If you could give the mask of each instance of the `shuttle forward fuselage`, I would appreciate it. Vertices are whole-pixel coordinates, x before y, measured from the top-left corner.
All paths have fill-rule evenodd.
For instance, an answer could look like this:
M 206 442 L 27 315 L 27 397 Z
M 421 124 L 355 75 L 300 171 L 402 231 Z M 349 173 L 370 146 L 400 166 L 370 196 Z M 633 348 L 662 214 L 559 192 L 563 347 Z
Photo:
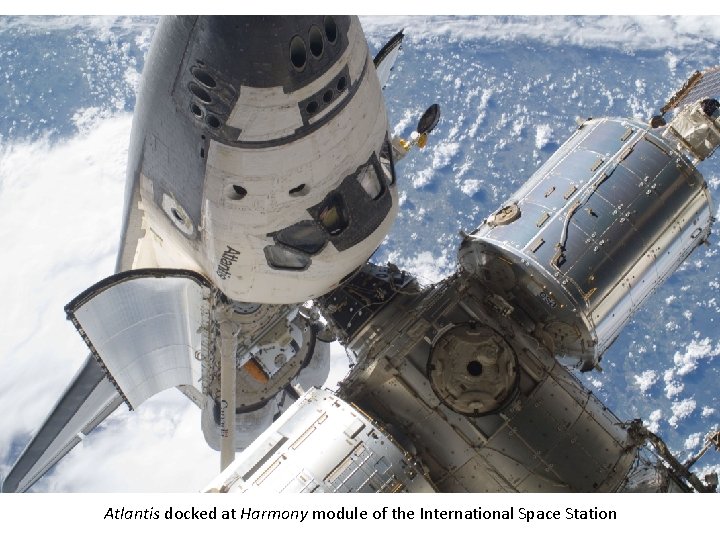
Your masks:
M 124 233 L 116 270 L 155 267 L 187 269 L 203 274 L 229 298 L 236 301 L 283 304 L 301 302 L 331 290 L 368 258 L 385 236 L 396 214 L 397 197 L 385 106 L 364 35 L 356 17 L 183 17 L 162 19 L 148 57 L 134 120 L 129 159 Z

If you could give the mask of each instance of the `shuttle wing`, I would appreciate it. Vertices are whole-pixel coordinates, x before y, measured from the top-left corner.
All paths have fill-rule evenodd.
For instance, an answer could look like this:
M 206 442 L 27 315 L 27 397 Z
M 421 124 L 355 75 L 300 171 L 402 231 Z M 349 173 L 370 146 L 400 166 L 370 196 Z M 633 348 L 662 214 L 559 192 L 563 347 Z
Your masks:
M 75 446 L 78 442 L 117 408 L 123 401 L 113 384 L 108 380 L 100 366 L 93 357 L 89 356 L 80 370 L 39 430 L 25 449 L 21 456 L 2 484 L 2 492 L 22 492 L 27 490 L 46 472 Z

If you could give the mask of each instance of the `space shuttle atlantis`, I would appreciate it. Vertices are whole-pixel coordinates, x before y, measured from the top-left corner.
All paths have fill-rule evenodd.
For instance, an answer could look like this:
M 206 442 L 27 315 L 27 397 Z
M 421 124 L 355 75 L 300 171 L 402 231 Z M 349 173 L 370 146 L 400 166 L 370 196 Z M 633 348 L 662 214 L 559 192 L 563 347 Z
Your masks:
M 208 445 L 220 451 L 221 471 L 203 490 L 289 492 L 716 491 L 717 475 L 699 478 L 689 470 L 700 455 L 681 464 L 640 420 L 620 421 L 572 373 L 591 370 L 644 301 L 710 233 L 713 211 L 706 183 L 694 165 L 709 156 L 720 142 L 718 68 L 695 74 L 648 125 L 631 119 L 587 119 L 526 184 L 472 232 L 461 235 L 458 271 L 438 283 L 422 287 L 414 277 L 391 263 L 381 266 L 367 262 L 387 234 L 399 208 L 395 162 L 426 143 L 439 118 L 439 106 L 431 105 L 407 140 L 391 136 L 382 91 L 400 51 L 400 32 L 372 59 L 358 18 L 343 16 L 290 17 L 168 17 L 161 20 L 146 62 L 131 134 L 122 236 L 115 274 L 91 286 L 66 305 L 66 314 L 91 350 L 88 359 L 3 482 L 2 491 L 25 491 L 123 402 L 134 409 L 159 391 L 175 386 L 202 410 L 201 428 Z M 335 390 L 323 388 L 330 370 L 329 343 L 341 341 L 356 361 Z

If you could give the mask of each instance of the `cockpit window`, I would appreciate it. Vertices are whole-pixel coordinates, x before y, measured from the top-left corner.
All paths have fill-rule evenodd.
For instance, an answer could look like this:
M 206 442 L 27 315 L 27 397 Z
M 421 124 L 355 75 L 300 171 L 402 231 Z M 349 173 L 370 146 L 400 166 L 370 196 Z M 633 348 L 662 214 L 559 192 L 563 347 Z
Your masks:
M 310 257 L 301 253 L 297 253 L 277 245 L 265 246 L 264 251 L 267 262 L 272 268 L 287 270 L 305 270 L 310 264 Z
M 360 170 L 357 177 L 360 184 L 364 190 L 372 199 L 376 199 L 382 192 L 383 186 L 378 176 L 375 166 L 372 160 Z
M 385 178 L 386 185 L 393 185 L 396 180 L 394 165 L 392 154 L 392 149 L 390 141 L 387 135 L 386 136 L 385 141 L 382 146 L 379 158 L 379 160 L 381 171 Z
M 325 200 L 318 213 L 318 219 L 321 224 L 330 235 L 339 235 L 348 225 L 348 221 L 344 205 L 341 197 L 337 194 L 332 194 Z
M 306 220 L 295 224 L 280 231 L 275 237 L 277 242 L 296 249 L 308 254 L 313 255 L 319 252 L 324 246 L 326 242 L 326 234 L 313 220 Z

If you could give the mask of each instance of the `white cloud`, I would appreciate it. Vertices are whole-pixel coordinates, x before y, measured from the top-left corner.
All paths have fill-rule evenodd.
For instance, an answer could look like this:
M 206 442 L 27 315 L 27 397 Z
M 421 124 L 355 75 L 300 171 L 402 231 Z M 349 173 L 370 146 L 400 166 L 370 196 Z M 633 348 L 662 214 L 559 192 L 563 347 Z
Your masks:
M 672 51 L 667 51 L 665 54 L 665 58 L 667 62 L 668 66 L 669 69 L 674 72 L 680 60 L 680 58 L 676 55 L 671 52 Z
M 475 137 L 479 128 L 482 124 L 486 116 L 488 103 L 494 92 L 494 89 L 483 89 L 479 104 L 475 107 L 477 110 L 477 116 L 475 120 L 468 130 L 467 135 L 471 138 Z
M 702 435 L 700 432 L 691 434 L 687 437 L 684 443 L 684 448 L 687 450 L 691 450 L 695 448 L 700 444 Z
M 45 140 L 9 145 L 0 158 L 0 244 L 4 261 L 14 261 L 4 265 L 0 289 L 5 320 L 1 326 L 0 353 L 0 451 L 5 456 L 11 441 L 36 429 L 87 355 L 87 348 L 63 314 L 63 306 L 84 289 L 113 272 L 120 227 L 130 115 L 124 114 L 97 122 L 94 127 L 63 143 L 52 145 Z
M 131 492 L 147 491 L 168 492 L 196 491 L 221 471 L 219 454 L 208 447 L 200 431 L 200 410 L 177 390 L 170 389 L 152 398 L 131 413 L 124 405 L 103 423 L 102 430 L 89 436 L 58 465 L 54 472 L 36 484 L 36 491 Z
M 685 375 L 693 371 L 697 368 L 698 360 L 716 356 L 720 353 L 720 345 L 716 345 L 713 349 L 710 338 L 707 337 L 701 340 L 693 340 L 687 345 L 684 353 L 675 352 L 673 359 L 676 369 L 676 373 L 681 376 Z
M 416 189 L 424 187 L 429 184 L 432 178 L 434 172 L 432 168 L 427 168 L 422 170 L 421 170 L 415 174 L 412 181 L 413 185 Z
M 433 154 L 432 165 L 433 169 L 438 169 L 447 166 L 457 154 L 460 147 L 459 143 L 443 141 L 435 145 Z
M 437 259 L 430 251 L 423 251 L 413 257 L 405 258 L 399 258 L 395 261 L 393 255 L 388 258 L 400 267 L 417 277 L 421 283 L 434 283 L 448 276 L 453 272 L 455 267 L 454 260 L 451 262 L 446 250 Z
M 681 420 L 688 417 L 695 409 L 697 405 L 694 399 L 691 398 L 672 403 L 671 408 L 673 414 L 668 422 L 672 427 L 676 428 Z
M 674 367 L 666 370 L 663 375 L 663 379 L 665 383 L 665 394 L 667 398 L 673 398 L 682 392 L 685 387 L 684 383 L 676 379 L 677 376 L 682 377 L 694 371 L 698 365 L 698 360 L 717 356 L 720 352 L 720 345 L 712 347 L 710 338 L 699 339 L 695 338 L 686 347 L 684 352 L 675 352 L 673 358 Z M 636 382 L 639 376 L 636 376 Z
M 469 179 L 464 181 L 463 181 L 460 189 L 465 195 L 472 196 L 479 191 L 482 185 L 482 181 L 477 179 Z
M 79 28 L 93 32 L 102 37 L 112 36 L 117 33 L 118 29 L 139 32 L 145 37 L 139 44 L 147 45 L 149 40 L 148 36 L 152 34 L 157 23 L 157 17 L 103 16 L 86 16 L 65 15 L 61 16 L 45 16 L 7 17 L 0 19 L 0 30 L 7 30 L 15 28 L 44 32 L 56 30 Z
M 399 195 L 398 204 L 398 205 L 402 207 L 407 200 L 407 192 L 405 191 L 401 191 Z
M 639 387 L 641 392 L 644 393 L 655 384 L 658 380 L 658 375 L 656 371 L 652 370 L 647 370 L 638 375 L 634 375 L 635 382 Z
M 508 17 L 488 16 L 479 17 L 471 16 L 458 17 L 438 16 L 383 16 L 361 16 L 361 22 L 366 33 L 389 36 L 402 27 L 409 39 L 427 39 L 441 36 L 456 39 L 484 39 L 502 42 L 524 39 L 533 39 L 553 45 L 570 44 L 588 47 L 611 47 L 623 50 L 658 50 L 679 49 L 697 46 L 698 36 L 710 41 L 720 41 L 720 32 L 712 17 L 691 15 L 670 17 L 650 16 L 616 16 L 594 17 L 546 16 L 540 17 L 528 16 Z M 88 17 L 84 16 L 34 17 L 5 18 L 0 21 L 0 30 L 18 27 L 41 31 L 78 28 L 90 29 L 101 37 L 113 35 L 118 30 L 138 32 L 137 43 L 146 47 L 156 23 L 157 17 L 101 16 Z M 665 56 L 671 70 L 677 65 L 677 55 L 668 52 Z
M 684 390 L 684 384 L 678 381 L 672 380 L 666 383 L 665 390 L 665 394 L 667 398 L 672 398 L 680 393 Z
M 421 111 L 412 109 L 405 109 L 402 114 L 401 119 L 397 122 L 393 131 L 393 135 L 396 136 L 408 138 L 410 135 L 409 127 L 413 124 L 413 127 L 422 113 Z
M 659 423 L 662 418 L 662 412 L 659 408 L 651 412 L 646 423 L 647 426 L 650 431 L 657 433 L 659 429 Z
M 550 143 L 552 139 L 553 131 L 550 125 L 546 124 L 541 124 L 536 127 L 535 142 L 535 149 L 541 150 Z
M 384 16 L 380 17 L 360 17 L 366 32 L 389 36 L 400 28 L 404 28 L 407 36 L 411 39 L 450 38 L 459 40 L 480 39 L 501 42 L 528 39 L 554 45 L 575 45 L 585 47 L 615 48 L 622 50 L 680 50 L 697 46 L 698 35 L 707 40 L 720 41 L 720 30 L 713 17 L 701 16 L 687 16 L 669 17 L 647 16 L 567 17 L 558 16 L 536 17 L 463 17 L 459 18 L 442 16 L 427 17 Z

